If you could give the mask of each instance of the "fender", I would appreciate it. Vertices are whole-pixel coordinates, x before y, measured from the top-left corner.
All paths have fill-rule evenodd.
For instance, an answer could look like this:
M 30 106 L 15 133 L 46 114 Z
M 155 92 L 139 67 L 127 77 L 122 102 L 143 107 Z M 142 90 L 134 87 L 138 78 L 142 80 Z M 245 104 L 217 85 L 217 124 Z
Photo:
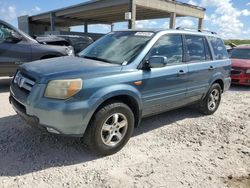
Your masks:
M 117 96 L 126 95 L 131 97 L 136 100 L 137 103 L 139 108 L 140 118 L 142 113 L 142 108 L 141 93 L 134 87 L 130 85 L 126 84 L 120 84 L 118 85 L 110 86 L 103 88 L 102 88 L 94 93 L 89 99 L 89 106 L 91 106 L 91 110 L 86 116 L 86 120 L 84 123 L 83 129 L 82 132 L 84 133 L 91 119 L 95 112 L 102 103 L 109 99 Z
M 217 80 L 222 80 L 224 84 L 225 80 L 224 82 L 225 78 L 224 75 L 220 72 L 216 72 L 218 73 L 215 73 L 209 81 L 210 88 L 212 84 Z
M 206 90 L 206 91 L 202 97 L 203 100 L 206 96 L 207 94 L 207 93 L 212 85 L 216 80 L 222 80 L 224 84 L 225 83 L 224 79 L 225 81 L 224 75 L 220 72 L 218 72 L 214 74 L 209 81 L 209 85 L 207 89 Z

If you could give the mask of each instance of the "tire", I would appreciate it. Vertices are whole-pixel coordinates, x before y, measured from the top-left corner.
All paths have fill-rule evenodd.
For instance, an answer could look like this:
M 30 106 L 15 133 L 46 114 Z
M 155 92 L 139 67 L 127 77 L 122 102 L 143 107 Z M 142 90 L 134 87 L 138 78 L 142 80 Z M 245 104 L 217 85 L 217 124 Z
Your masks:
M 199 108 L 202 113 L 206 115 L 210 115 L 214 114 L 217 110 L 220 104 L 221 100 L 221 96 L 222 92 L 221 87 L 218 83 L 214 83 L 210 88 L 205 98 L 200 101 L 200 103 Z
M 118 102 L 112 102 L 107 104 L 98 110 L 94 115 L 87 129 L 83 138 L 84 142 L 90 150 L 98 155 L 104 156 L 113 154 L 121 150 L 128 141 L 132 135 L 134 130 L 135 120 L 134 115 L 132 111 L 126 104 Z

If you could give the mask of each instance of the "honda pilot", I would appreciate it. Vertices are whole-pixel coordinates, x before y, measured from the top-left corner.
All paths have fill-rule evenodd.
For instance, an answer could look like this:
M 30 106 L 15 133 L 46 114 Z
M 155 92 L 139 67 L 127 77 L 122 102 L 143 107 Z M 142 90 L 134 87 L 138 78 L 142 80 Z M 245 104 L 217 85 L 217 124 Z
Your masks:
M 10 92 L 10 102 L 17 113 L 27 121 L 27 123 L 48 132 L 56 134 L 82 137 L 85 142 L 90 149 L 101 155 L 110 155 L 120 150 L 128 141 L 134 130 L 140 123 L 142 118 L 150 116 L 192 104 L 198 104 L 200 111 L 206 115 L 210 115 L 216 112 L 221 102 L 222 93 L 229 89 L 231 82 L 230 74 L 231 64 L 223 40 L 213 33 L 182 30 L 131 30 L 112 32 L 98 40 L 81 52 L 78 57 L 64 57 L 33 62 L 22 65 L 18 70 L 12 82 Z

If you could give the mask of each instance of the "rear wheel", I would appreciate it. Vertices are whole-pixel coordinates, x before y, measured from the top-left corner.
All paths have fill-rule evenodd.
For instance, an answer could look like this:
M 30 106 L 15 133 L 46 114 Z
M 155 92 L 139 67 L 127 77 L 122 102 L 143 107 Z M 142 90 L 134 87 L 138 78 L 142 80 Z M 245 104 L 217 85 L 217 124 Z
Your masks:
M 132 111 L 126 104 L 118 102 L 114 102 L 106 105 L 97 111 L 88 127 L 84 136 L 84 140 L 90 150 L 91 150 L 99 155 L 109 155 L 113 154 L 117 152 L 127 143 L 133 132 L 134 128 L 135 121 L 134 119 L 134 115 Z
M 200 103 L 200 111 L 206 115 L 210 115 L 216 112 L 220 104 L 221 98 L 221 93 L 222 93 L 220 85 L 217 83 L 216 83 L 212 85 L 208 92 L 206 96 Z

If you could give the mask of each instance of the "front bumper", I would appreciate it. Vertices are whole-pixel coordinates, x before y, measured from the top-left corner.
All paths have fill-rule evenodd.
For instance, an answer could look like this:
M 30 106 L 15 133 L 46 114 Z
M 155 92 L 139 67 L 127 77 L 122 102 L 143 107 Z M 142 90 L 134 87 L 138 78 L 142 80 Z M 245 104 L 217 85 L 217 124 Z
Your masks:
M 71 136 L 75 136 L 79 137 L 83 135 L 91 118 L 92 114 L 90 110 L 89 101 L 60 101 L 47 99 L 43 97 L 44 85 L 40 84 L 35 85 L 31 93 L 27 96 L 18 90 L 20 89 L 14 85 L 16 84 L 11 84 L 10 93 L 10 102 L 14 109 L 28 124 L 47 132 L 65 135 Z
M 232 74 L 231 76 L 232 80 L 232 84 L 245 85 L 250 86 L 250 74 L 243 73 L 236 75 Z
M 30 116 L 26 114 L 25 107 L 21 104 L 15 99 L 11 96 L 9 97 L 9 101 L 13 108 L 16 112 L 18 114 L 31 126 L 41 130 L 44 131 L 46 131 L 46 128 L 42 126 L 39 126 L 39 120 L 38 118 L 34 116 Z

